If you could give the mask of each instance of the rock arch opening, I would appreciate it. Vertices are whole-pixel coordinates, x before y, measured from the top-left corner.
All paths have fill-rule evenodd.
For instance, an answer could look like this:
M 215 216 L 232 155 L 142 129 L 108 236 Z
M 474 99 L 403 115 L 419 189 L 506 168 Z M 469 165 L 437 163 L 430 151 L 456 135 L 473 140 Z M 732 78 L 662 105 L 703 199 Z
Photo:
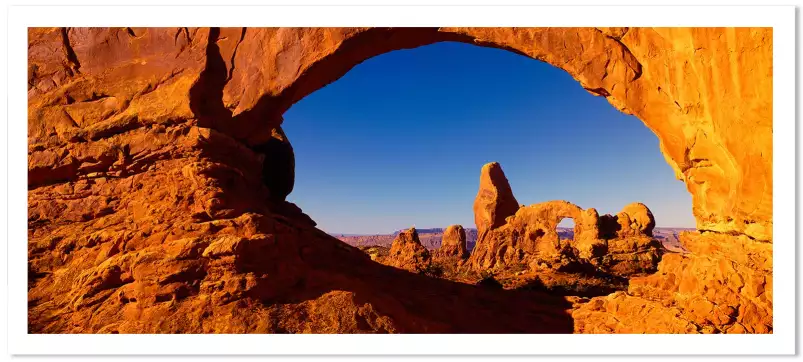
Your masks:
M 695 47 L 658 40 L 679 37 L 702 39 L 712 34 L 719 39 L 723 31 L 734 40 L 733 47 L 749 48 L 746 44 L 767 41 L 768 33 L 749 29 L 676 29 L 616 28 L 358 28 L 250 29 L 222 29 L 217 42 L 220 46 L 220 55 L 230 71 L 222 91 L 224 108 L 232 110 L 231 117 L 221 113 L 214 123 L 215 128 L 251 144 L 258 144 L 270 139 L 271 130 L 281 125 L 283 113 L 297 101 L 337 79 L 364 60 L 394 50 L 411 48 L 443 41 L 455 41 L 508 50 L 551 64 L 566 71 L 588 91 L 605 97 L 615 108 L 639 118 L 658 136 L 662 153 L 679 178 L 683 179 L 693 197 L 693 207 L 698 229 L 722 232 L 733 231 L 761 240 L 771 240 L 771 171 L 758 145 L 745 145 L 751 150 L 741 151 L 739 137 L 710 129 L 716 121 L 705 120 L 699 127 L 683 128 L 683 124 L 697 124 L 692 120 L 705 118 L 695 104 L 702 105 L 708 101 L 692 102 L 680 98 L 680 88 L 668 84 L 672 75 L 683 70 L 655 63 L 654 77 L 643 79 L 643 61 L 651 64 L 661 57 Z M 771 78 L 771 54 L 762 53 L 753 58 L 763 72 L 748 80 L 755 86 L 749 87 L 732 79 L 727 83 L 751 93 L 756 104 L 751 107 L 760 138 L 771 139 L 771 129 L 767 109 L 771 101 L 757 93 Z M 713 94 L 706 84 L 713 76 L 701 62 L 683 88 L 692 89 L 700 100 L 706 99 L 700 90 Z M 650 39 L 653 50 L 660 49 L 660 56 L 648 56 L 638 39 Z M 716 119 L 731 119 L 726 113 L 734 110 L 727 107 L 717 107 L 712 104 L 711 109 L 717 109 Z M 248 39 L 274 38 L 269 47 Z M 747 170 L 757 182 L 738 182 L 747 178 Z M 738 66 L 748 66 L 740 59 Z M 754 165 L 748 168 L 733 165 Z
M 331 28 L 149 28 L 29 28 L 28 33 L 28 201 L 29 328 L 32 333 L 140 333 L 353 332 L 357 331 L 432 332 L 751 333 L 772 333 L 772 28 L 457 28 L 400 29 Z M 315 229 L 292 204 L 274 205 L 293 189 L 292 157 L 268 167 L 248 147 L 256 148 L 280 136 L 281 118 L 292 104 L 343 75 L 364 60 L 389 51 L 434 43 L 447 39 L 514 51 L 562 68 L 587 90 L 602 96 L 617 109 L 636 116 L 658 136 L 665 159 L 692 194 L 697 232 L 680 235 L 687 252 L 664 255 L 657 273 L 631 279 L 627 290 L 577 303 L 543 294 L 536 298 L 519 298 L 488 276 L 490 288 L 424 277 L 373 263 L 370 258 Z M 600 231 L 602 243 L 568 244 L 568 250 L 576 255 L 626 247 L 611 241 L 630 233 L 648 233 L 650 223 L 631 213 L 625 218 L 611 212 Z M 523 243 L 546 237 L 520 223 L 538 208 L 531 205 L 486 233 L 488 241 L 506 231 Z M 462 258 L 458 231 L 454 251 L 448 254 L 467 265 L 530 257 L 508 246 L 483 258 Z M 263 170 L 272 168 L 282 177 L 265 187 Z M 522 188 L 513 167 L 507 169 L 516 190 Z M 159 313 L 126 313 L 129 308 Z M 310 312 L 315 318 L 294 318 Z
M 378 55 L 361 63 L 340 79 L 306 97 L 284 114 L 283 129 L 292 143 L 300 164 L 295 181 L 301 184 L 289 198 L 310 214 L 323 230 L 335 233 L 388 233 L 414 225 L 429 228 L 441 228 L 457 222 L 471 228 L 471 202 L 476 189 L 476 173 L 482 164 L 492 160 L 511 160 L 507 170 L 517 175 L 518 191 L 528 203 L 563 198 L 600 207 L 595 200 L 601 191 L 562 193 L 559 184 L 565 184 L 567 179 L 577 187 L 613 189 L 624 180 L 636 185 L 642 194 L 628 196 L 640 200 L 656 194 L 642 189 L 651 182 L 646 173 L 629 166 L 618 175 L 612 172 L 611 162 L 657 165 L 664 182 L 658 187 L 676 190 L 678 199 L 686 198 L 683 214 L 689 215 L 690 199 L 661 157 L 653 134 L 638 121 L 613 109 L 603 98 L 590 95 L 563 71 L 543 62 L 502 50 L 454 42 L 439 42 L 435 44 Z M 455 213 L 456 206 L 446 211 L 442 205 L 459 202 L 464 216 L 456 220 L 444 218 L 433 220 L 399 217 L 397 224 L 367 231 L 356 229 L 348 223 L 329 221 L 326 214 L 343 215 L 351 210 L 349 204 L 361 205 L 377 215 L 392 208 L 404 217 L 431 209 L 433 214 Z M 569 164 L 588 162 L 603 153 L 609 158 L 596 163 L 610 166 L 571 170 Z M 316 199 L 307 196 L 318 183 L 311 180 L 325 180 L 329 182 L 327 195 L 316 192 Z M 429 207 L 417 210 L 406 202 L 392 203 L 394 193 Z M 648 140 L 630 143 L 626 148 L 600 139 L 614 140 L 618 137 Z M 583 100 L 574 107 L 587 108 L 584 112 L 570 110 L 570 103 L 560 97 Z M 615 212 L 633 199 L 623 199 L 619 203 L 608 206 L 605 212 Z M 446 181 L 460 182 L 460 194 L 443 186 Z M 560 102 L 560 106 L 542 109 L 548 102 Z M 368 207 L 372 198 L 379 204 L 390 202 L 379 207 Z M 650 153 L 650 159 L 628 156 Z M 684 226 L 691 226 L 691 216 L 685 216 Z M 347 175 L 352 173 L 362 175 L 363 181 Z M 607 130 L 597 125 L 610 123 Z M 575 151 L 558 150 L 575 146 Z M 619 198 L 628 192 L 617 190 Z M 513 90 L 493 90 L 507 86 Z M 617 160 L 614 151 L 624 158 Z
M 619 198 L 613 206 L 584 202 L 615 214 L 622 206 L 644 197 L 635 191 L 652 182 L 649 177 L 637 182 L 650 169 L 641 158 L 630 162 L 627 157 L 652 153 L 651 162 L 664 168 L 660 173 L 672 184 L 647 188 L 669 190 L 673 185 L 681 196 L 689 196 L 664 163 L 651 130 L 644 128 L 641 122 L 614 109 L 595 91 L 591 94 L 567 74 L 549 64 L 502 50 L 452 42 L 440 42 L 407 50 L 399 50 L 368 59 L 331 84 L 307 96 L 285 113 L 282 130 L 292 141 L 298 160 L 298 186 L 289 198 L 318 222 L 318 227 L 367 252 L 376 261 L 413 272 L 441 276 L 491 272 L 502 278 L 515 273 L 553 273 L 569 280 L 581 273 L 597 291 L 624 289 L 623 277 L 636 273 L 654 271 L 661 254 L 661 245 L 647 242 L 630 249 L 623 234 L 601 239 L 597 209 L 584 209 L 567 201 L 547 201 L 557 198 L 573 199 L 585 189 L 595 197 Z M 461 250 L 428 242 L 429 233 L 446 239 L 445 226 L 457 223 L 476 229 L 476 248 Z M 477 194 L 476 169 L 488 161 L 487 155 L 505 148 L 515 150 L 500 157 L 529 172 L 513 171 L 518 178 L 516 198 L 499 162 L 483 165 Z M 626 150 L 628 138 L 648 138 L 655 143 Z M 447 178 L 442 173 L 460 173 L 453 165 L 461 162 L 469 166 L 460 178 Z M 468 110 L 443 116 L 437 113 L 451 107 Z M 459 215 L 437 204 L 462 205 Z M 442 157 L 455 148 L 467 159 Z M 517 163 L 524 159 L 545 160 L 546 164 Z M 436 228 L 405 230 L 410 224 Z M 428 220 L 427 211 L 447 217 Z M 580 151 L 575 153 L 559 151 L 572 147 Z M 465 144 L 448 143 L 452 139 L 461 139 Z M 610 122 L 612 130 L 598 128 Z M 404 194 L 404 189 L 425 195 Z M 463 190 L 451 195 L 448 188 Z M 548 188 L 549 184 L 572 186 Z M 442 121 L 438 116 L 459 122 Z M 624 180 L 632 185 L 616 185 Z M 549 87 L 538 87 L 538 80 Z M 573 290 L 586 296 L 590 292 Z M 683 209 L 688 214 L 690 201 Z
M 559 221 L 556 232 L 557 232 L 561 240 L 574 240 L 575 229 L 576 225 L 574 219 L 570 217 L 566 217 Z

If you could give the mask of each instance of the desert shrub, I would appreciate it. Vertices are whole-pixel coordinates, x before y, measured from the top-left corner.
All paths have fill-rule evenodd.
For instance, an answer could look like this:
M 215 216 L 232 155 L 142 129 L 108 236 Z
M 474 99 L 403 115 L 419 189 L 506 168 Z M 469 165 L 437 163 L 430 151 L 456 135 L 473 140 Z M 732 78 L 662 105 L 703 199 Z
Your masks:
M 437 278 L 441 278 L 444 274 L 443 268 L 439 264 L 433 263 L 428 263 L 425 268 L 420 271 L 420 275 L 421 274 L 431 277 Z

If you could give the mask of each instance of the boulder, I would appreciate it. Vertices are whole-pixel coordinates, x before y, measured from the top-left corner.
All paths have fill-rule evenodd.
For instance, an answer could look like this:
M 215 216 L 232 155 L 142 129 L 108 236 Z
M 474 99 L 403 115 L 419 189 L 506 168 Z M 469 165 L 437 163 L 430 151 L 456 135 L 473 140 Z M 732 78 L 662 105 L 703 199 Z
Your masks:
M 632 278 L 627 291 L 595 298 L 576 307 L 573 313 L 575 333 L 772 333 L 772 259 L 769 255 L 770 244 L 755 244 L 746 236 L 736 237 L 714 233 L 685 232 L 680 234 L 681 243 L 692 252 L 681 254 L 672 253 L 664 255 L 655 274 Z

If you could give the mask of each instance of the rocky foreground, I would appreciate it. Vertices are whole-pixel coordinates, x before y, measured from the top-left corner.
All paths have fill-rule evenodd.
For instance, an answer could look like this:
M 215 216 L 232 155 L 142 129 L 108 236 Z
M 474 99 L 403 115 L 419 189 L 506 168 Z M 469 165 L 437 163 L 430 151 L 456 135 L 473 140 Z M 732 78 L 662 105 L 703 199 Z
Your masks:
M 771 333 L 773 317 L 772 114 L 772 28 L 28 28 L 28 328 L 35 333 Z M 562 68 L 591 93 L 605 98 L 614 108 L 637 117 L 657 135 L 664 158 L 692 195 L 697 231 L 679 234 L 684 253 L 667 252 L 649 236 L 654 226 L 645 205 L 633 204 L 610 217 L 560 201 L 521 206 L 506 186 L 497 165 L 484 170 L 475 208 L 477 241 L 467 258 L 459 241 L 435 253 L 417 245 L 414 231 L 399 235 L 386 266 L 367 254 L 317 229 L 314 221 L 286 199 L 295 182 L 293 147 L 281 128 L 283 113 L 297 101 L 337 79 L 368 57 L 441 41 L 457 41 L 509 50 Z M 558 217 L 573 217 L 576 223 L 573 241 L 560 240 L 555 231 Z M 449 238 L 462 240 L 457 227 Z

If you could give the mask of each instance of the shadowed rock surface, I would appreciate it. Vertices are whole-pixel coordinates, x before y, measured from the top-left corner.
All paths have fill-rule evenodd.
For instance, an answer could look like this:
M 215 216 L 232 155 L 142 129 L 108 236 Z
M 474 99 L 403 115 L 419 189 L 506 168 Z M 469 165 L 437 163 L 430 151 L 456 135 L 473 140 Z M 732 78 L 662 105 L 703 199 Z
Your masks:
M 281 128 L 278 127 L 271 131 L 271 137 L 267 142 L 251 147 L 254 151 L 258 153 L 263 160 L 262 171 L 262 181 L 271 192 L 271 197 L 280 202 L 285 200 L 287 196 L 292 192 L 294 186 L 295 176 L 295 159 L 292 146 Z

